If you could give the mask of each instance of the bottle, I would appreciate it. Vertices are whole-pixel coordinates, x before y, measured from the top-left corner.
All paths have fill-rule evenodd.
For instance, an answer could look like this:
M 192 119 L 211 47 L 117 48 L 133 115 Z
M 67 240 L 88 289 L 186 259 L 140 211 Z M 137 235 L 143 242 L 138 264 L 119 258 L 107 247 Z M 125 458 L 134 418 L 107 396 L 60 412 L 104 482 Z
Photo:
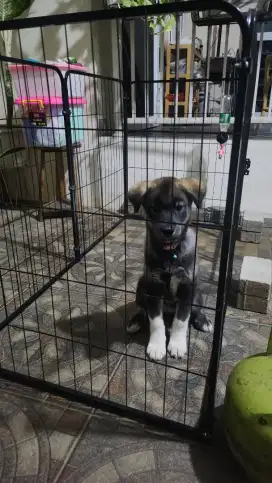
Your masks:
M 230 124 L 231 118 L 231 100 L 232 100 L 230 95 L 224 95 L 222 98 L 220 111 L 219 120 L 220 128 L 220 132 L 227 132 Z

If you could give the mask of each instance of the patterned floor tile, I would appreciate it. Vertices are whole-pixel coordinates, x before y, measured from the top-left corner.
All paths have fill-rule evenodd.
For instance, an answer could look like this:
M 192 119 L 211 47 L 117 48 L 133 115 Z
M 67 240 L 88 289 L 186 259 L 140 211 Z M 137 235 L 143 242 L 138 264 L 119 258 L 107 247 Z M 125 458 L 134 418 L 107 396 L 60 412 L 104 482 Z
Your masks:
M 97 289 L 96 298 L 92 292 L 86 294 L 86 287 L 69 281 L 60 280 L 53 285 L 52 290 L 47 291 L 34 302 L 5 329 L 1 333 L 1 354 L 0 358 L 2 367 L 68 387 L 83 390 L 89 394 L 98 395 L 108 382 L 115 364 L 125 352 L 128 340 L 125 328 L 125 319 L 130 317 L 130 309 L 121 299 L 105 299 L 105 290 Z
M 0 468 L 1 482 L 5 483 L 14 482 L 44 482 L 53 481 L 69 452 L 75 440 L 89 417 L 87 413 L 81 413 L 63 406 L 58 407 L 42 401 L 9 391 L 2 390 L 0 405 L 0 443 L 1 451 Z
M 137 280 L 142 272 L 145 222 L 131 220 L 117 227 L 76 265 L 33 303 L 0 334 L 0 360 L 2 367 L 91 394 L 136 408 L 194 426 L 198 423 L 212 345 L 213 334 L 202 334 L 191 329 L 188 357 L 180 362 L 168 358 L 166 363 L 156 364 L 146 359 L 145 350 L 149 333 L 144 332 L 129 338 L 125 330 L 129 318 L 135 309 L 134 303 Z M 144 430 L 139 426 L 100 414 L 93 416 L 89 410 L 54 397 L 1 381 L 0 386 L 2 396 L 0 404 L 0 476 L 1 482 L 31 483 L 35 481 L 64 482 L 144 482 L 244 483 L 244 477 L 236 466 L 223 443 L 212 449 L 171 441 Z M 39 224 L 35 218 L 25 216 L 13 222 L 13 232 L 8 234 L 0 228 L 0 256 L 2 281 L 5 296 L 2 301 L 1 320 L 14 311 L 67 263 L 72 252 L 71 220 L 49 220 Z M 223 402 L 227 377 L 237 361 L 249 354 L 265 350 L 272 316 L 263 317 L 229 307 L 225 323 L 223 345 L 217 390 L 217 405 Z M 217 285 L 219 273 L 220 234 L 214 230 L 198 230 L 199 276 L 207 316 L 214 322 Z M 103 230 L 103 221 L 109 226 L 117 219 L 110 216 L 106 220 L 99 214 L 79 218 L 82 244 L 87 248 Z M 16 253 L 10 255 L 12 263 L 20 264 L 20 269 L 7 272 L 7 247 L 11 241 L 16 242 Z M 233 271 L 239 272 L 247 244 L 238 244 Z M 64 250 L 63 237 L 65 232 L 68 252 Z M 30 250 L 25 240 L 28 233 L 30 237 Z
M 33 274 L 19 273 L 14 271 L 10 271 L 5 273 L 1 278 L 0 303 L 0 312 L 3 307 L 3 318 L 9 315 L 34 293 L 38 290 L 38 281 L 40 277 Z
M 12 212 L 12 217 L 6 210 L 2 210 L 3 225 L 0 220 L 0 273 L 2 278 L 1 283 L 0 307 L 9 303 L 17 294 L 22 296 L 30 279 L 48 276 L 53 277 L 63 269 L 74 258 L 74 246 L 72 222 L 70 218 L 58 219 L 47 219 L 42 222 L 37 221 L 36 213 L 29 210 L 22 214 L 15 216 L 16 211 Z M 82 214 L 78 216 L 81 249 L 86 249 L 111 226 L 118 220 L 112 215 L 105 219 L 98 210 L 95 214 Z
M 218 432 L 216 444 L 212 447 L 186 443 L 182 440 L 174 440 L 165 435 L 160 436 L 151 430 L 147 431 L 139 425 L 102 414 L 96 413 L 92 418 L 63 472 L 60 476 L 59 482 L 73 483 L 78 482 L 94 483 L 98 481 L 117 482 L 141 482 L 145 483 L 154 482 L 164 483 L 170 481 L 187 483 L 208 482 L 215 483 L 219 481 L 226 483 L 246 483 L 246 479 L 242 471 L 237 466 L 229 452 L 223 439 L 222 432 Z

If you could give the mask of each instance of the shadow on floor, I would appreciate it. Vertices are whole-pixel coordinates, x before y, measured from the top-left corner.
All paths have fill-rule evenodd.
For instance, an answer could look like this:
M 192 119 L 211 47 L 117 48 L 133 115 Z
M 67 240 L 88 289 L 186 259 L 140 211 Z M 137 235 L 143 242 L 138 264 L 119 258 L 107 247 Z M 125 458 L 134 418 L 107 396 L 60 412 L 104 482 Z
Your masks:
M 216 423 L 214 431 L 214 438 L 212 443 L 208 445 L 202 444 L 190 444 L 190 450 L 191 458 L 197 483 L 249 483 L 244 471 L 236 461 L 229 449 L 224 436 L 223 411 L 223 407 L 221 406 L 215 410 Z
M 92 356 L 94 357 L 105 356 L 105 351 L 109 350 L 116 345 L 128 343 L 128 336 L 126 332 L 126 320 L 129 320 L 132 315 L 135 311 L 136 307 L 134 303 L 129 303 L 122 306 L 113 311 L 103 311 L 102 307 L 100 311 L 96 311 L 89 315 L 85 315 L 68 319 L 61 319 L 58 323 L 58 330 L 67 337 L 71 336 L 74 341 L 84 342 L 85 340 L 87 350 L 88 343 L 89 339 L 92 347 Z

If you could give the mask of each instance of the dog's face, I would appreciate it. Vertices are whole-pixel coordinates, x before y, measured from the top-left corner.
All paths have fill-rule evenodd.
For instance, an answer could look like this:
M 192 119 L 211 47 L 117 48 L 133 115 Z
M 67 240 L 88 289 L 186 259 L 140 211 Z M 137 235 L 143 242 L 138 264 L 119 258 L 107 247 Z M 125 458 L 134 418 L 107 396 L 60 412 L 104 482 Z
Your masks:
M 200 207 L 206 191 L 205 186 L 195 179 L 178 179 L 170 177 L 165 177 L 148 183 L 144 182 L 137 183 L 129 192 L 129 199 L 132 203 L 136 213 L 142 205 L 147 215 L 148 226 L 157 241 L 164 249 L 169 250 L 177 246 L 183 235 L 189 223 L 191 212 L 191 207 L 193 202 Z

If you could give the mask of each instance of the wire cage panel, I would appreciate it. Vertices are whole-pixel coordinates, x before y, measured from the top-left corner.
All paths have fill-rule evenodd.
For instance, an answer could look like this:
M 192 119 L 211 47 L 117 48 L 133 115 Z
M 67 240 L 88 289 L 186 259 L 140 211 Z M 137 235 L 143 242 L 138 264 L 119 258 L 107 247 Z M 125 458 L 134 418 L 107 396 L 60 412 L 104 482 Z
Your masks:
M 25 131 L 32 132 L 34 143 L 21 153 L 22 167 L 15 163 L 18 187 L 25 180 L 34 187 L 33 204 L 18 196 L 19 202 L 3 191 L 1 208 L 4 244 L 0 263 L 1 299 L 1 362 L 0 375 L 65 397 L 177 431 L 186 430 L 202 436 L 210 433 L 228 285 L 235 234 L 239 193 L 235 188 L 236 179 L 242 178 L 242 137 L 246 90 L 248 86 L 248 65 L 242 61 L 237 76 L 240 104 L 236 111 L 232 137 L 226 146 L 225 155 L 218 160 L 216 135 L 212 129 L 213 124 L 203 120 L 199 133 L 192 133 L 188 123 L 177 129 L 177 101 L 173 102 L 173 128 L 167 129 L 161 125 L 151 132 L 148 117 L 132 130 L 128 125 L 134 81 L 122 78 L 130 68 L 125 62 L 122 29 L 130 17 L 136 18 L 148 26 L 152 15 L 172 13 L 176 18 L 177 40 L 181 11 L 199 10 L 199 2 L 185 2 L 141 9 L 135 8 L 59 16 L 49 19 L 29 19 L 0 24 L 0 29 L 15 28 L 18 50 L 15 57 L 1 56 L 3 79 L 9 61 L 15 73 L 22 72 L 21 81 L 24 92 L 19 98 L 10 133 L 11 147 L 29 139 Z M 201 333 L 190 327 L 188 333 L 188 352 L 180 361 L 167 356 L 163 361 L 149 360 L 146 354 L 148 328 L 139 334 L 129 335 L 126 329 L 134 312 L 138 279 L 144 273 L 144 247 L 148 215 L 142 212 L 135 214 L 128 200 L 128 190 L 140 181 L 148 182 L 165 176 L 179 178 L 207 179 L 207 193 L 202 209 L 193 209 L 190 225 L 196 232 L 196 249 L 199 259 L 199 288 L 204 296 L 201 308 L 213 327 L 211 333 Z M 81 27 L 86 38 L 80 40 L 81 62 L 87 66 L 46 64 L 56 56 L 52 50 L 52 38 L 58 38 L 59 57 L 70 57 L 79 47 L 73 36 Z M 250 33 L 245 18 L 230 5 L 220 2 L 227 12 L 232 13 L 242 30 L 243 56 L 247 59 L 250 49 Z M 42 50 L 38 61 L 30 59 L 29 41 L 35 37 Z M 103 54 L 113 46 L 110 64 L 103 63 Z M 28 126 L 23 120 L 33 121 L 33 113 L 38 116 L 38 123 Z M 212 9 L 213 1 L 201 2 L 201 8 Z M 175 99 L 180 80 L 174 78 Z M 101 29 L 107 26 L 105 45 Z M 200 81 L 205 85 L 211 81 L 208 76 Z M 18 74 L 13 83 L 20 87 Z M 224 83 L 224 72 L 220 72 L 220 81 Z M 185 83 L 195 82 L 189 75 Z M 204 103 L 208 93 L 204 90 Z
M 208 170 L 207 191 L 203 205 L 203 209 L 212 207 L 224 210 L 226 202 L 227 189 L 231 148 L 229 142 L 225 147 L 225 153 L 221 160 L 218 157 L 218 143 L 214 134 L 207 135 L 202 140 L 200 136 L 185 132 L 174 139 L 169 133 L 167 138 L 163 132 L 159 132 L 155 137 L 150 137 L 146 142 L 144 132 L 145 128 L 143 124 L 141 131 L 142 135 L 128 141 L 128 148 L 131 153 L 128 160 L 129 170 L 129 189 L 137 182 L 144 181 L 147 177 L 149 180 L 164 176 L 174 176 L 178 178 L 199 176 L 199 166 L 195 166 L 199 160 L 198 157 L 201 150 L 206 163 L 206 170 Z M 203 172 L 201 176 L 207 176 L 207 173 Z M 173 164 L 173 157 L 175 160 Z
M 76 242 L 80 251 L 84 252 L 111 228 L 119 219 L 116 213 L 124 193 L 123 170 L 122 86 L 120 81 L 75 71 L 66 75 L 67 67 L 62 74 L 60 69 L 43 64 L 11 58 L 9 66 L 13 74 L 16 95 L 21 94 L 15 107 L 13 120 L 14 124 L 9 133 L 9 145 L 16 150 L 25 144 L 25 157 L 12 153 L 3 163 L 3 170 L 10 168 L 16 173 L 16 201 L 5 198 L 1 209 L 4 247 L 1 268 L 3 288 L 2 304 L 6 305 L 17 296 L 15 306 L 8 306 L 5 316 L 10 315 L 28 300 L 37 290 L 36 281 L 47 275 L 52 281 L 74 259 Z M 73 184 L 69 175 L 65 125 L 63 89 L 67 89 L 68 94 L 67 107 L 70 112 L 71 138 L 71 149 L 70 153 L 73 157 Z M 102 126 L 103 137 L 99 124 L 106 109 L 104 105 L 107 99 L 111 99 L 107 107 L 112 112 L 107 121 L 116 126 L 114 138 L 109 137 L 112 127 Z M 32 114 L 40 116 L 38 127 L 32 124 Z M 84 98 L 84 103 L 78 111 L 74 105 Z M 71 187 L 74 183 L 73 202 L 71 207 Z M 45 124 L 42 115 L 47 116 Z M 68 96 L 73 90 L 73 98 Z M 112 110 L 114 100 L 116 104 Z

